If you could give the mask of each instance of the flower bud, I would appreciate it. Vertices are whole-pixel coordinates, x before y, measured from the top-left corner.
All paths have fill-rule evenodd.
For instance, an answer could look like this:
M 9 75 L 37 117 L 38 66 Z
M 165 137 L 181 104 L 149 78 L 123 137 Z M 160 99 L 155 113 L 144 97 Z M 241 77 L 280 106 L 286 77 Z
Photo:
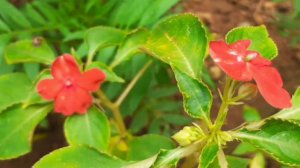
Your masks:
M 203 132 L 200 128 L 192 126 L 187 126 L 185 127 L 174 135 L 172 137 L 175 141 L 179 143 L 180 146 L 185 146 L 190 144 L 204 137 L 204 133 Z
M 256 96 L 257 92 L 257 86 L 254 84 L 250 83 L 246 83 L 242 85 L 239 88 L 238 92 L 238 96 L 240 96 L 243 98 L 241 99 L 248 100 Z

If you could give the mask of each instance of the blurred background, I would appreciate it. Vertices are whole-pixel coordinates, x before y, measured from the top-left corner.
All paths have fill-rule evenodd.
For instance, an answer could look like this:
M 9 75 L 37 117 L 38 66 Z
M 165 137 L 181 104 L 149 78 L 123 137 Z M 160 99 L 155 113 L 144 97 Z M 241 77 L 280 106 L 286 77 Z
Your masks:
M 3 57 L 3 48 L 9 43 L 20 39 L 44 37 L 57 53 L 70 52 L 70 48 L 74 47 L 80 57 L 84 58 L 86 50 L 86 45 L 82 43 L 84 32 L 88 28 L 99 25 L 108 25 L 128 30 L 143 26 L 150 27 L 158 20 L 137 24 L 133 21 L 128 25 L 130 11 L 148 8 L 143 2 L 152 2 L 142 0 L 126 12 L 118 15 L 122 17 L 116 17 L 123 3 L 130 2 L 126 0 L 10 0 L 10 6 L 4 0 L 0 0 L 0 75 L 13 72 L 25 71 L 32 80 L 37 76 L 42 66 L 37 64 L 7 65 Z M 271 36 L 278 46 L 279 55 L 273 62 L 275 66 L 281 72 L 284 82 L 284 87 L 292 94 L 300 84 L 300 0 L 184 0 L 178 1 L 171 0 L 173 4 L 164 16 L 176 13 L 188 12 L 193 13 L 201 19 L 207 27 L 211 39 L 223 39 L 226 33 L 231 29 L 238 26 L 257 25 L 265 24 Z M 122 111 L 126 111 L 126 124 L 135 135 L 140 135 L 146 133 L 157 133 L 169 136 L 184 125 L 189 124 L 193 121 L 182 113 L 181 97 L 174 82 L 173 77 L 164 64 L 155 67 L 155 72 L 149 71 L 137 86 L 133 97 L 139 96 L 138 100 L 130 100 Z M 44 155 L 56 149 L 67 145 L 64 138 L 62 126 L 64 118 L 58 115 L 50 114 L 47 120 L 43 121 L 37 130 L 33 140 L 33 149 L 31 153 L 19 158 L 8 161 L 0 161 L 0 168 L 24 168 L 29 167 Z M 270 106 L 258 95 L 255 99 L 248 102 L 250 107 L 235 107 L 230 111 L 225 129 L 233 128 L 244 122 L 245 116 L 241 111 L 249 110 L 249 108 L 257 113 L 262 110 L 264 112 L 259 114 L 263 117 L 276 113 L 278 111 Z M 220 70 L 208 58 L 207 63 L 207 72 L 211 77 L 207 77 L 206 81 L 212 89 L 215 97 L 213 110 L 214 114 L 220 105 L 220 101 L 216 90 L 222 83 L 224 76 Z M 157 83 L 145 86 L 156 73 L 161 75 L 156 78 Z M 267 167 L 281 167 L 267 157 Z M 236 143 L 228 144 L 228 152 L 233 151 Z M 136 66 L 137 60 L 127 63 L 133 67 Z M 135 74 L 136 70 L 129 70 L 122 73 Z M 112 87 L 121 89 L 123 87 L 113 86 L 103 86 L 108 89 Z M 121 76 L 130 79 L 132 75 L 123 75 Z M 105 62 L 105 56 L 101 56 L 100 60 Z M 108 54 L 115 49 L 106 49 Z M 145 100 L 150 103 L 145 108 Z M 116 93 L 110 93 L 112 97 Z M 132 102 L 137 105 L 133 107 Z M 151 87 L 152 91 L 148 92 Z

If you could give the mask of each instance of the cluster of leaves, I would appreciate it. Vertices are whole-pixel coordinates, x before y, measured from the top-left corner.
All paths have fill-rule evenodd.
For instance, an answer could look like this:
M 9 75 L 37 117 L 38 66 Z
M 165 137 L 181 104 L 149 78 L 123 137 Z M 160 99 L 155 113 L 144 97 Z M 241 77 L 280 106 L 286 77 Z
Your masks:
M 108 119 L 110 114 L 95 106 L 91 107 L 85 115 L 74 115 L 67 118 L 64 125 L 65 136 L 69 146 L 54 151 L 44 157 L 33 166 L 37 168 L 74 166 L 79 167 L 108 167 L 113 168 L 126 167 L 130 168 L 137 167 L 175 167 L 180 159 L 192 153 L 200 153 L 197 160 L 200 168 L 215 167 L 224 167 L 228 161 L 230 167 L 238 166 L 245 167 L 249 164 L 248 160 L 233 156 L 225 156 L 223 152 L 226 143 L 235 139 L 245 142 L 263 151 L 284 164 L 292 166 L 300 166 L 299 153 L 300 149 L 299 142 L 300 138 L 299 111 L 299 89 L 294 95 L 292 108 L 283 110 L 273 116 L 257 121 L 253 118 L 239 128 L 228 131 L 214 130 L 210 114 L 213 98 L 209 87 L 203 82 L 208 46 L 207 34 L 201 22 L 193 14 L 184 14 L 176 15 L 163 19 L 153 27 L 149 26 L 178 1 L 142 1 L 138 0 L 119 3 L 115 0 L 102 3 L 106 5 L 119 4 L 115 7 L 111 7 L 106 14 L 110 16 L 107 22 L 100 22 L 96 24 L 108 24 L 91 28 L 72 39 L 83 40 L 72 53 L 81 65 L 83 60 L 87 61 L 88 68 L 98 67 L 106 73 L 107 81 L 102 88 L 107 94 L 109 99 L 116 100 L 125 87 L 125 81 L 134 81 L 140 70 L 149 65 L 149 60 L 156 59 L 155 64 L 148 69 L 134 87 L 120 106 L 123 116 L 135 116 L 130 126 L 132 133 L 144 133 L 143 128 L 150 126 L 149 132 L 170 135 L 170 126 L 166 125 L 166 121 L 174 125 L 187 125 L 193 120 L 202 120 L 204 126 L 196 128 L 200 138 L 186 146 L 176 148 L 174 143 L 170 138 L 155 134 L 148 134 L 140 136 L 127 135 L 126 142 L 115 130 L 115 124 Z M 35 127 L 52 109 L 51 103 L 43 101 L 37 94 L 35 90 L 36 84 L 41 78 L 46 78 L 50 71 L 46 69 L 38 74 L 33 83 L 25 73 L 12 73 L 0 76 L 0 84 L 1 96 L 6 98 L 0 100 L 0 133 L 2 137 L 0 141 L 0 159 L 11 159 L 28 153 L 31 149 L 31 141 Z M 55 53 L 44 40 L 37 42 L 30 40 L 21 40 L 5 46 L 4 53 L 5 61 L 16 65 L 20 63 L 37 63 L 48 66 L 55 58 Z M 251 50 L 258 51 L 266 58 L 271 60 L 277 56 L 277 49 L 275 44 L 269 37 L 265 26 L 256 27 L 242 27 L 234 29 L 227 34 L 226 41 L 232 43 L 242 39 L 248 39 L 252 40 Z M 193 119 L 188 119 L 178 114 L 180 106 L 173 101 L 178 90 L 182 94 L 184 111 Z M 174 75 L 179 89 L 172 87 Z M 90 7 L 83 8 L 88 12 L 93 3 Z M 171 71 L 166 68 L 166 64 L 170 67 Z M 43 1 L 51 4 L 53 1 Z M 162 112 L 168 114 L 162 117 Z

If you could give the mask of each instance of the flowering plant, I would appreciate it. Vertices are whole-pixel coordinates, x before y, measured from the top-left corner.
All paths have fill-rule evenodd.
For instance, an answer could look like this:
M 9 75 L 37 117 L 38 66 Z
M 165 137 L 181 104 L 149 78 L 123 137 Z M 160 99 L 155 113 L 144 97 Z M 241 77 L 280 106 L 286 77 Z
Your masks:
M 258 163 L 255 157 L 251 162 L 238 156 L 231 156 L 225 149 L 227 144 L 233 141 L 242 141 L 241 145 L 246 144 L 263 151 L 281 163 L 292 166 L 300 166 L 300 157 L 299 90 L 291 98 L 288 92 L 284 89 L 281 75 L 271 62 L 278 55 L 276 45 L 269 36 L 265 26 L 239 27 L 232 30 L 226 35 L 225 41 L 209 41 L 207 33 L 198 18 L 191 14 L 182 14 L 169 17 L 161 21 L 150 29 L 139 29 L 129 32 L 115 28 L 102 26 L 89 29 L 86 33 L 84 40 L 88 47 L 86 59 L 81 59 L 76 51 L 56 57 L 44 38 L 37 44 L 31 41 L 21 41 L 8 45 L 5 50 L 5 55 L 7 63 L 36 62 L 46 64 L 45 68 L 32 83 L 24 73 L 16 73 L 0 76 L 1 97 L 8 96 L 0 101 L 0 156 L 1 160 L 14 158 L 28 153 L 31 149 L 31 141 L 34 129 L 49 113 L 53 111 L 66 117 L 64 128 L 64 133 L 69 146 L 56 150 L 40 159 L 33 167 L 39 168 L 54 167 L 94 167 L 125 168 L 174 167 L 178 165 L 206 168 L 211 167 L 233 167 L 240 163 L 244 167 Z M 184 112 L 194 120 L 172 135 L 173 140 L 168 137 L 156 134 L 148 134 L 141 136 L 135 135 L 125 120 L 126 107 L 122 106 L 141 78 L 147 75 L 147 71 L 161 62 L 165 63 L 174 74 L 177 85 L 183 99 Z M 281 110 L 277 113 L 262 120 L 249 121 L 236 128 L 229 130 L 222 129 L 231 106 L 242 105 L 252 98 L 257 89 L 268 104 Z M 206 83 L 205 62 L 208 54 L 226 75 L 226 81 L 219 91 L 222 102 L 216 119 L 211 118 L 211 109 L 213 102 L 212 89 Z M 142 59 L 141 66 L 125 87 L 118 88 L 114 85 L 107 85 L 112 82 L 121 83 L 125 80 L 115 73 L 123 70 L 122 64 L 131 59 Z M 97 52 L 102 52 L 109 46 L 118 46 L 108 64 L 96 60 Z M 112 96 L 118 93 L 117 89 L 123 91 L 116 97 Z M 147 81 L 141 85 L 146 85 L 153 81 Z M 141 114 L 140 121 L 145 116 Z M 157 91 L 154 96 L 159 96 Z M 138 98 L 137 93 L 133 98 Z M 134 106 L 138 102 L 133 101 Z M 251 83 L 254 79 L 255 84 Z

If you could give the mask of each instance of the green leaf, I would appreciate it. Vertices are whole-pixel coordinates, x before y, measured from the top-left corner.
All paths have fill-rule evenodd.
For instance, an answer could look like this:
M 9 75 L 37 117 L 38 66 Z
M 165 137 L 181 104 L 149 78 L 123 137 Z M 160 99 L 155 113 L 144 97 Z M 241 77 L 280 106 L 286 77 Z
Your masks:
M 183 96 L 184 102 L 184 106 L 185 110 L 191 117 L 204 119 L 205 121 L 209 122 L 210 120 L 210 111 L 212 103 L 212 96 L 210 91 L 206 85 L 199 81 L 189 76 L 177 69 L 173 68 L 178 87 Z
M 98 62 L 93 62 L 93 63 L 89 65 L 87 69 L 97 68 L 103 71 L 106 75 L 106 79 L 105 79 L 106 81 L 115 82 L 123 83 L 124 81 L 124 79 L 123 79 L 114 73 L 111 68 L 104 64 L 104 63 L 97 61 Z
M 212 142 L 208 142 L 204 147 L 202 150 L 199 160 L 199 168 L 205 168 L 209 167 L 210 164 L 213 163 L 213 162 L 217 156 L 220 149 L 219 144 L 213 141 Z
M 298 87 L 294 94 L 292 98 L 292 107 L 287 109 L 284 109 L 272 116 L 272 117 L 277 118 L 287 119 L 296 120 L 300 120 L 300 87 Z
M 86 33 L 85 40 L 87 43 L 89 47 L 89 55 L 91 55 L 95 54 L 97 50 L 101 48 L 119 44 L 122 42 L 126 35 L 126 32 L 123 31 L 115 28 L 109 27 L 99 26 L 89 29 Z
M 113 61 L 111 65 L 111 67 L 114 67 L 126 60 L 127 60 L 132 56 L 140 52 L 139 47 L 140 47 L 146 42 L 148 35 L 148 31 L 147 31 L 144 29 L 140 29 L 128 35 L 125 39 L 121 44 Z
M 55 56 L 52 50 L 47 44 L 45 40 L 43 39 L 40 44 L 36 44 L 31 40 L 24 40 L 13 43 L 9 45 L 5 48 L 5 55 L 6 61 L 10 64 L 18 63 L 31 62 L 50 64 L 54 60 Z
M 75 115 L 68 117 L 66 121 L 65 120 L 64 129 L 65 135 L 67 140 L 70 145 L 86 145 L 94 148 L 100 151 L 106 151 L 108 147 L 109 143 L 110 135 L 110 129 L 108 120 L 103 112 L 99 110 L 99 109 L 95 107 L 91 107 L 87 113 L 83 115 Z
M 128 160 L 142 160 L 150 157 L 156 154 L 162 149 L 171 149 L 175 147 L 175 146 L 172 140 L 166 137 L 158 135 L 153 134 L 150 134 L 138 137 L 137 137 L 129 141 L 129 146 L 128 157 L 127 155 Z
M 22 28 L 27 28 L 31 27 L 30 23 L 19 10 L 6 0 L 1 0 L 0 3 L 0 16 L 2 16 L 6 22 L 12 23 L 10 24 L 16 27 L 17 26 L 18 26 Z
M 8 25 L 0 18 L 0 32 L 3 31 L 7 32 L 11 31 Z
M 264 25 L 260 25 L 262 26 L 248 26 L 235 28 L 228 32 L 226 36 L 226 42 L 229 43 L 233 43 L 239 40 L 246 40 L 248 39 L 252 41 L 252 42 L 249 49 L 252 50 L 257 51 L 264 57 L 270 60 L 274 59 L 278 54 L 278 50 L 276 45 L 273 40 L 269 37 L 268 31 Z
M 262 153 L 258 152 L 259 153 L 256 153 L 254 157 L 251 161 L 250 166 L 250 168 L 265 168 L 266 166 L 264 155 Z
M 226 158 L 228 162 L 229 166 L 227 167 L 232 168 L 247 168 L 248 166 L 250 161 L 247 159 L 238 157 L 230 156 L 226 156 Z
M 260 121 L 261 119 L 261 117 L 259 113 L 255 108 L 245 105 L 243 108 L 243 116 L 245 121 L 247 122 L 251 122 Z
M 34 165 L 33 168 L 87 168 L 120 168 L 126 165 L 126 162 L 99 152 L 93 149 L 83 146 L 68 146 L 70 147 L 65 147 L 57 150 L 45 156 Z
M 203 67 L 208 45 L 208 41 L 206 35 L 205 29 L 197 17 L 190 14 L 181 14 L 183 15 L 178 15 L 168 18 L 156 25 L 149 38 L 146 45 L 142 49 L 149 54 L 174 67 L 175 67 L 183 72 L 196 79 L 200 79 L 201 72 Z
M 19 73 L 11 73 L 13 74 L 8 74 L 1 76 L 0 77 L 0 91 L 1 89 L 0 96 L 0 112 L 7 108 L 8 107 L 21 102 L 26 99 L 31 90 L 32 84 L 30 80 L 25 74 Z
M 47 113 L 53 108 L 49 105 L 45 106 L 32 106 L 25 109 L 18 105 L 19 106 L 14 106 L 4 111 L 0 114 L 0 132 L 1 136 L 0 141 L 0 160 L 7 159 L 15 158 L 30 152 L 31 148 L 31 141 L 34 130 L 37 125 L 42 119 L 46 117 Z
M 257 148 L 251 144 L 244 142 L 241 143 L 237 146 L 233 152 L 234 155 L 243 155 L 256 152 L 257 150 Z
M 293 166 L 300 166 L 300 162 L 299 158 L 300 154 L 300 126 L 295 123 L 288 121 L 281 120 L 275 119 L 266 120 L 265 123 L 260 129 L 256 130 L 251 130 L 243 129 L 238 132 L 234 133 L 235 138 L 242 140 L 251 144 L 263 150 L 268 153 L 276 159 L 281 162 Z

